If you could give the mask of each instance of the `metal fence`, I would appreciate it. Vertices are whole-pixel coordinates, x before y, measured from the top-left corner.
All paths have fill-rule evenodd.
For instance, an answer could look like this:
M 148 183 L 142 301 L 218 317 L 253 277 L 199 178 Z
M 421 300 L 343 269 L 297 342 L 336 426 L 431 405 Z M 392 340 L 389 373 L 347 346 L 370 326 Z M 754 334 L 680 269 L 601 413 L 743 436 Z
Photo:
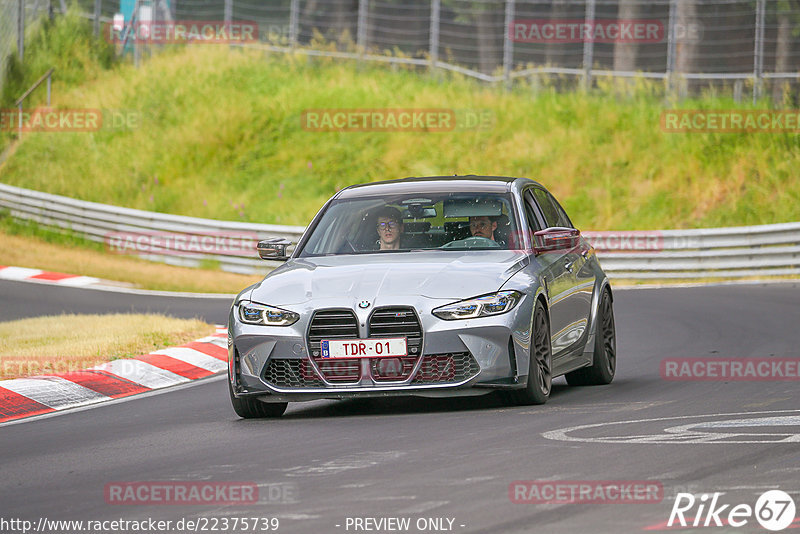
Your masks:
M 40 0 L 36 1 L 26 0 L 0 0 L 0 89 L 3 86 L 6 74 L 8 58 L 15 53 L 22 59 L 25 51 L 25 41 L 21 37 L 26 34 L 26 28 L 30 28 L 39 17 L 49 15 L 54 8 L 66 7 L 63 0 Z
M 619 252 L 597 253 L 603 266 L 612 278 L 627 279 L 738 278 L 757 276 L 800 275 L 800 222 L 747 227 L 660 231 L 647 233 L 647 237 L 657 237 L 658 248 L 637 252 Z M 94 241 L 104 242 L 112 232 L 142 233 L 167 232 L 193 236 L 200 236 L 226 232 L 255 232 L 260 238 L 285 237 L 296 243 L 305 227 L 272 225 L 212 220 L 150 212 L 95 203 L 0 184 L 0 208 L 7 210 L 12 217 L 60 230 L 70 231 Z M 252 257 L 246 257 L 218 254 L 174 255 L 141 255 L 146 259 L 184 266 L 198 266 L 209 260 L 217 262 L 223 270 L 244 273 L 262 273 L 279 264 L 258 260 L 254 249 Z M 598 239 L 588 231 L 590 241 Z
M 576 81 L 590 87 L 598 77 L 644 77 L 663 80 L 681 92 L 710 85 L 730 88 L 739 99 L 746 88 L 751 88 L 754 98 L 767 91 L 781 103 L 800 79 L 800 3 L 778 0 L 533 0 L 282 0 L 262 3 L 251 0 L 172 0 L 175 19 L 250 20 L 259 23 L 259 39 L 277 51 L 298 50 L 323 55 L 337 55 L 368 60 L 395 61 L 452 70 L 492 83 L 546 75 L 562 77 L 560 84 Z M 567 39 L 548 38 L 544 31 L 531 36 L 530 29 L 544 30 L 546 22 L 566 30 L 580 23 L 596 31 L 624 21 L 652 22 L 660 29 L 652 36 L 614 39 L 595 34 L 588 39 L 567 35 Z M 336 51 L 311 50 L 322 42 L 336 47 Z M 386 58 L 387 49 L 402 57 Z
M 258 23 L 261 44 L 273 50 L 405 63 L 457 71 L 487 82 L 508 83 L 517 78 L 538 80 L 543 74 L 561 84 L 579 82 L 588 86 L 605 77 L 643 77 L 665 81 L 668 86 L 683 92 L 709 86 L 732 92 L 738 99 L 748 90 L 756 97 L 767 93 L 780 104 L 796 104 L 800 69 L 800 3 L 788 0 L 295 0 L 137 0 L 136 4 L 166 8 L 173 20 L 252 21 Z M 15 21 L 19 5 L 31 16 L 43 10 L 52 0 L 0 0 L 0 58 L 16 48 L 18 25 Z M 76 0 L 79 8 L 98 23 L 108 22 L 121 5 L 118 0 Z M 597 35 L 596 30 L 631 21 L 650 22 L 660 29 L 653 35 Z M 546 24 L 568 30 L 582 24 L 591 31 L 562 39 L 545 33 Z M 66 8 L 64 0 L 52 1 L 59 10 Z

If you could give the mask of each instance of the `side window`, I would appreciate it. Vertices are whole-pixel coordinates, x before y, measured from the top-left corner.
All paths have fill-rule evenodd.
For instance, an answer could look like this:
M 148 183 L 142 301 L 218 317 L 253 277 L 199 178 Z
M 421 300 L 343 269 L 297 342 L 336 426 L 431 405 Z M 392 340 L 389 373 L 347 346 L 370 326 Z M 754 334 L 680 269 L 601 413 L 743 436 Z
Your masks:
M 554 198 L 549 193 L 542 189 L 534 188 L 533 193 L 536 201 L 545 219 L 547 227 L 567 227 L 572 228 L 573 226 L 565 212 Z
M 555 198 L 550 193 L 546 193 L 551 200 L 555 209 L 558 213 L 560 222 L 559 226 L 571 228 L 575 228 L 565 211 Z
M 535 232 L 544 229 L 543 225 L 544 221 L 541 221 L 541 216 L 537 214 L 538 210 L 535 202 L 530 190 L 529 190 L 524 193 L 525 203 L 525 213 L 529 227 Z

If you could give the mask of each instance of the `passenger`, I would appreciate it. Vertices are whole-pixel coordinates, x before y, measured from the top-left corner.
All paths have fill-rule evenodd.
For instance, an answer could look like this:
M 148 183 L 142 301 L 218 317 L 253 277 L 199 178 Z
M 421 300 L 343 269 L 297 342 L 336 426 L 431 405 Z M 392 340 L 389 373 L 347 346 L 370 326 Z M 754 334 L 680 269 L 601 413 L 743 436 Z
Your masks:
M 482 237 L 495 240 L 495 235 L 494 233 L 498 225 L 496 221 L 487 216 L 472 216 L 470 219 L 470 231 L 473 237 Z
M 404 229 L 401 212 L 396 208 L 390 206 L 386 206 L 377 212 L 376 223 L 376 227 L 379 238 L 378 242 L 380 250 L 398 250 L 400 247 L 400 238 L 403 233 Z

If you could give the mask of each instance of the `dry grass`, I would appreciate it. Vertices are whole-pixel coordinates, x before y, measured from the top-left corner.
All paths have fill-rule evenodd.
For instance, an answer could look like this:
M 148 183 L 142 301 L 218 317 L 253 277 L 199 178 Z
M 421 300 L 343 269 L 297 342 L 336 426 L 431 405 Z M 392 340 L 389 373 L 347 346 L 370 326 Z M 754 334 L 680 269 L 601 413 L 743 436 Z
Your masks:
M 69 372 L 82 369 L 115 359 L 137 356 L 170 346 L 179 345 L 212 334 L 214 327 L 198 319 L 179 319 L 157 314 L 115 314 L 111 315 L 66 315 L 32 318 L 0 323 L 0 379 L 5 379 L 57 372 Z
M 0 265 L 26 267 L 95 277 L 115 281 L 130 283 L 140 288 L 155 290 L 200 292 L 209 293 L 237 293 L 246 287 L 259 281 L 264 275 L 243 275 L 215 270 L 198 269 L 172 266 L 150 262 L 135 257 L 115 255 L 71 245 L 57 245 L 36 237 L 12 235 L 0 231 Z

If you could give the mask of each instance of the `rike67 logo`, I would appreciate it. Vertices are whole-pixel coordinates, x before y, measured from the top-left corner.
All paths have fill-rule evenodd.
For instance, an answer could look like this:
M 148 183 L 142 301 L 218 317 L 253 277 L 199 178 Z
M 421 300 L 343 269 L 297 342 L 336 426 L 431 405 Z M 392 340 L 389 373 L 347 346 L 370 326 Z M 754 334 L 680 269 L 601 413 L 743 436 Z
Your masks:
M 705 527 L 715 526 L 720 527 L 726 526 L 738 528 L 746 525 L 754 518 L 761 527 L 771 531 L 780 531 L 786 529 L 794 522 L 796 509 L 794 501 L 786 492 L 779 490 L 771 490 L 760 495 L 753 508 L 747 504 L 734 505 L 721 503 L 720 498 L 724 493 L 703 494 L 698 498 L 689 493 L 678 493 L 676 498 L 666 527 L 680 526 Z

